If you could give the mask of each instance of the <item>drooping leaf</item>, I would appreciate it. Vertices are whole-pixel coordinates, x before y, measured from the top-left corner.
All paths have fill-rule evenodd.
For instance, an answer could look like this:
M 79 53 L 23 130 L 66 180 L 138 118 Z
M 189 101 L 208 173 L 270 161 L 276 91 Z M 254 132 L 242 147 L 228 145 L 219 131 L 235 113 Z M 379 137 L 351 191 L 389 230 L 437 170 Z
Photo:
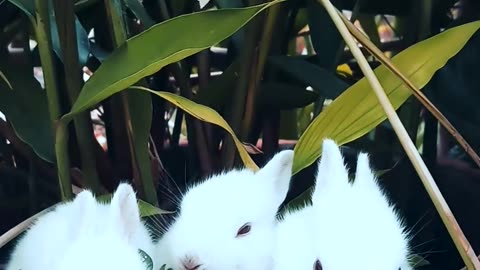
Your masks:
M 340 145 L 344 144 L 362 136 L 387 118 L 368 82 L 363 78 L 348 89 L 336 99 L 313 121 L 299 140 L 295 148 L 295 156 L 293 168 L 294 174 L 313 163 L 320 156 L 322 139 L 326 137 L 332 138 Z M 450 29 L 410 47 L 395 56 L 392 61 L 395 65 L 416 87 L 421 88 L 426 85 L 436 71 L 445 65 L 448 60 L 460 51 L 473 34 L 480 28 L 480 20 Z M 387 94 L 394 108 L 398 108 L 411 95 L 411 91 L 402 82 L 399 78 L 382 65 L 375 69 L 375 73 Z
M 196 118 L 203 121 L 214 124 L 221 127 L 227 131 L 232 137 L 237 148 L 240 156 L 245 166 L 255 171 L 258 170 L 258 167 L 253 160 L 252 160 L 244 146 L 236 136 L 233 130 L 218 112 L 210 108 L 200 104 L 194 102 L 188 99 L 178 95 L 171 93 L 167 92 L 155 91 L 147 88 L 136 86 L 132 86 L 131 88 L 150 92 L 170 102 Z
M 273 56 L 268 59 L 268 63 L 287 73 L 287 74 L 318 91 L 323 97 L 330 99 L 334 99 L 349 87 L 349 85 L 337 77 L 331 72 L 307 61 L 302 58 L 304 57 L 290 56 Z
M 31 66 L 27 65 L 20 66 L 9 61 L 9 57 L 2 55 L 0 58 L 0 70 L 4 71 L 5 75 L 11 83 L 11 87 L 5 82 L 0 80 L 0 109 L 11 123 L 16 133 L 21 140 L 32 147 L 33 151 L 41 158 L 48 162 L 54 163 L 55 159 L 52 127 L 50 121 L 46 93 L 41 87 L 38 81 L 34 78 Z
M 168 64 L 175 62 L 212 46 L 228 37 L 244 25 L 257 14 L 269 7 L 284 0 L 276 0 L 269 3 L 240 9 L 226 9 L 205 11 L 176 17 L 156 25 L 144 32 L 128 40 L 113 52 L 102 64 L 94 74 L 86 83 L 72 108 L 71 113 L 82 111 L 110 96 L 126 88 L 144 77 L 152 74 Z M 180 35 L 177 33 L 189 33 Z

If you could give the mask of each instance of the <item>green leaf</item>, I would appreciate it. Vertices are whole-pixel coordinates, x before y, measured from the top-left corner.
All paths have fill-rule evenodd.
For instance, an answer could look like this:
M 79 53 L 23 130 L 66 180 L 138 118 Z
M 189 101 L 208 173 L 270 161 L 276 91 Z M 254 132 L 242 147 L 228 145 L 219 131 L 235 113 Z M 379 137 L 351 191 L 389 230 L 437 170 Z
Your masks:
M 145 199 L 151 203 L 154 203 L 158 201 L 154 186 L 149 153 L 149 147 L 148 147 L 150 132 L 152 117 L 152 105 L 151 96 L 149 93 L 137 91 L 126 91 L 127 97 L 127 101 L 131 119 L 133 143 L 134 143 L 134 150 L 138 168 L 140 172 L 142 181 L 144 186 Z
M 214 45 L 230 36 L 256 15 L 267 8 L 284 0 L 276 0 L 269 3 L 240 9 L 228 9 L 205 11 L 176 17 L 156 25 L 128 40 L 118 48 L 103 62 L 95 73 L 85 84 L 69 115 L 82 111 L 110 96 L 132 85 L 140 79 L 156 72 L 163 67 L 171 63 L 178 61 Z
M 310 30 L 310 34 L 311 40 L 321 67 L 333 72 L 335 70 L 337 53 L 342 43 L 342 38 L 335 25 L 325 9 L 319 1 L 315 0 L 307 0 L 307 6 L 308 22 Z M 332 0 L 334 5 L 338 6 L 338 0 Z
M 309 126 L 298 142 L 295 148 L 295 156 L 293 168 L 293 174 L 312 164 L 321 154 L 322 139 L 326 137 L 333 139 L 340 145 L 350 142 L 364 135 L 387 118 L 368 82 L 363 78 L 349 88 L 329 105 Z M 444 66 L 447 61 L 461 50 L 468 40 L 480 27 L 480 20 L 452 28 L 408 48 L 395 56 L 392 60 L 393 64 L 417 87 L 421 89 L 427 84 L 437 70 Z M 398 77 L 389 71 L 385 66 L 381 65 L 375 69 L 375 73 L 387 94 L 394 108 L 399 108 L 412 93 Z
M 317 91 L 322 96 L 329 99 L 334 99 L 346 90 L 349 86 L 349 85 L 337 77 L 331 72 L 307 61 L 303 59 L 305 57 L 291 56 L 273 56 L 268 59 L 268 63 L 278 68 L 289 75 L 305 84 L 306 86 L 310 86 Z
M 225 104 L 228 97 L 230 97 L 239 73 L 241 63 L 240 58 L 236 58 L 226 69 L 221 75 L 211 80 L 208 84 L 206 88 L 201 90 L 194 98 L 196 102 L 214 109 L 220 111 Z
M 297 85 L 277 82 L 265 82 L 260 85 L 257 107 L 268 107 L 277 110 L 287 110 L 295 108 L 303 107 L 313 102 L 318 98 L 318 94 L 315 92 L 307 90 L 303 87 Z M 195 97 L 194 100 L 199 103 L 219 111 L 225 106 L 230 95 L 231 97 L 238 74 L 241 62 L 238 57 L 221 75 L 211 81 L 206 88 L 201 90 Z
M 34 0 L 7 0 L 9 1 L 20 9 L 29 17 L 30 21 L 35 22 L 35 7 Z
M 0 109 L 11 123 L 16 133 L 20 139 L 31 147 L 38 156 L 48 162 L 54 163 L 55 159 L 52 127 L 50 121 L 46 95 L 39 83 L 33 76 L 32 68 L 29 64 L 20 66 L 11 62 L 9 56 L 1 55 L 0 68 L 10 80 L 10 84 L 0 80 Z
M 87 32 L 83 26 L 80 22 L 77 16 L 75 16 L 75 20 L 76 38 L 78 51 L 79 61 L 80 66 L 84 66 L 87 62 L 89 57 L 90 51 L 90 44 Z M 61 47 L 59 39 L 58 29 L 53 8 L 51 8 L 49 14 L 50 12 L 50 24 L 52 40 L 52 47 L 56 54 L 63 63 L 63 55 L 61 51 Z
M 297 37 L 296 36 L 300 30 L 301 30 L 308 24 L 308 20 L 307 9 L 305 8 L 299 8 L 296 16 L 295 19 L 292 33 L 293 37 Z
M 241 8 L 245 7 L 244 1 L 240 0 L 215 0 L 216 4 L 217 4 L 219 9 L 224 9 Z M 245 40 L 245 29 L 243 28 L 238 31 L 232 35 L 231 40 L 232 40 L 234 49 L 237 51 L 241 50 Z
M 141 3 L 137 0 L 125 0 L 125 4 L 127 8 L 131 10 L 134 15 L 145 25 L 145 28 L 148 28 L 154 25 L 155 23 L 147 13 L 145 9 Z
M 427 260 L 421 256 L 416 254 L 415 254 L 411 256 L 410 257 L 409 259 L 410 265 L 415 266 L 415 268 L 419 268 L 425 266 L 431 265 L 431 263 Z
M 154 206 L 142 200 L 138 199 L 137 198 L 137 202 L 139 209 L 141 218 L 152 216 L 155 215 L 167 214 L 172 213 L 171 211 L 167 211 Z M 104 203 L 109 203 L 111 200 L 113 195 L 111 194 L 107 194 L 100 196 L 96 197 L 97 201 Z
M 273 82 L 262 82 L 258 98 L 258 102 L 257 106 L 264 108 L 272 109 L 277 110 L 288 110 L 303 107 L 314 102 L 318 98 L 318 94 L 314 91 L 308 90 L 304 87 L 298 87 L 300 86 L 285 83 Z
M 247 167 L 253 170 L 258 170 L 258 167 L 251 158 L 243 145 L 236 136 L 233 130 L 223 118 L 223 117 L 214 110 L 210 108 L 200 104 L 194 102 L 188 99 L 178 95 L 174 94 L 168 92 L 156 91 L 146 88 L 138 86 L 132 86 L 131 88 L 150 92 L 170 102 L 196 118 L 200 120 L 214 124 L 219 126 L 226 130 L 232 137 L 239 152 L 239 154 L 246 167 Z
M 90 52 L 90 45 L 87 32 L 76 16 L 75 17 L 75 23 L 77 39 L 77 44 L 79 55 L 79 60 L 81 66 L 85 65 L 88 59 Z M 55 52 L 58 57 L 62 59 L 61 47 L 59 41 L 57 26 L 55 19 L 54 10 L 52 6 L 51 0 L 44 0 L 49 2 L 50 8 L 49 12 L 50 16 L 50 23 L 52 39 L 52 45 Z M 8 0 L 19 8 L 28 16 L 34 27 L 35 27 L 36 23 L 35 17 L 35 5 L 34 0 Z

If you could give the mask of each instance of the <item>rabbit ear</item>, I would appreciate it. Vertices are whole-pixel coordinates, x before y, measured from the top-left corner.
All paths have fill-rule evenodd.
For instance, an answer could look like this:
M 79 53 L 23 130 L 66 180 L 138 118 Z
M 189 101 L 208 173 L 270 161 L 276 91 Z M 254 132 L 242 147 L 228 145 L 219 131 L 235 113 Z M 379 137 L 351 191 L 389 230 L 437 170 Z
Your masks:
M 125 183 L 121 183 L 118 187 L 113 196 L 111 203 L 111 211 L 113 217 L 112 221 L 114 226 L 118 229 L 121 234 L 130 240 L 141 225 L 141 220 L 135 192 L 130 184 Z
M 375 181 L 375 177 L 370 167 L 369 159 L 368 154 L 364 153 L 360 153 L 358 156 L 357 161 L 356 176 L 355 174 L 354 186 L 371 186 L 376 184 Z
M 348 173 L 346 168 L 344 164 L 344 160 L 339 147 L 333 140 L 329 139 L 324 139 L 322 146 L 322 154 L 318 166 L 316 177 L 315 189 L 312 195 L 312 200 L 315 200 L 316 197 L 326 189 L 335 188 L 341 188 L 349 185 L 348 180 Z
M 74 217 L 71 219 L 73 223 L 71 228 L 76 230 L 75 235 L 81 235 L 82 233 L 77 231 L 77 229 L 83 231 L 87 231 L 89 228 L 90 220 L 91 222 L 96 211 L 97 202 L 92 192 L 88 190 L 84 190 L 78 193 L 72 203 L 74 210 L 72 213 Z
M 260 176 L 267 181 L 268 181 L 273 185 L 273 189 L 268 188 L 274 192 L 275 204 L 278 206 L 284 201 L 289 189 L 293 163 L 294 151 L 290 150 L 285 150 L 278 153 L 261 169 L 256 173 Z
M 368 189 L 372 191 L 376 191 L 383 195 L 383 191 L 378 182 L 376 177 L 373 172 L 370 166 L 368 155 L 365 153 L 360 153 L 357 159 L 357 166 L 355 178 L 353 185 L 356 188 L 361 188 Z

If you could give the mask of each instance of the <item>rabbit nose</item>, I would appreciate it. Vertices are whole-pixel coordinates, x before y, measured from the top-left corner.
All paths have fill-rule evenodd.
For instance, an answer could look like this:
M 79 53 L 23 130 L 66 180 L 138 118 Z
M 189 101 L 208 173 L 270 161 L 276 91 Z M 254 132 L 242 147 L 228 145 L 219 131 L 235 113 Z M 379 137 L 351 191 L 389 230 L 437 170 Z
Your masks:
M 198 270 L 200 268 L 201 264 L 199 264 L 197 260 L 195 258 L 189 257 L 185 257 L 182 261 L 183 268 L 186 270 Z

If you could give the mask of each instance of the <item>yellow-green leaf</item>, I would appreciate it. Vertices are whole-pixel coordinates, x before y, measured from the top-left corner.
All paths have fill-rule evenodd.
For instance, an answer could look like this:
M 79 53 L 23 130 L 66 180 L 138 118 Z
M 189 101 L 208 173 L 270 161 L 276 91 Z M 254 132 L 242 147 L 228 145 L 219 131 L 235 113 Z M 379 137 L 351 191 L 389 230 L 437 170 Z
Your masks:
M 320 156 L 322 140 L 327 137 L 333 139 L 340 145 L 350 142 L 362 136 L 386 119 L 386 116 L 367 80 L 363 78 L 353 85 L 332 102 L 309 126 L 299 140 L 295 148 L 295 156 L 293 168 L 293 174 L 297 173 L 304 168 L 310 165 Z M 392 62 L 415 86 L 421 89 L 427 84 L 437 70 L 443 67 L 449 59 L 458 53 L 470 38 L 480 27 L 480 20 L 449 29 L 437 35 L 416 44 L 404 50 L 393 58 Z M 411 94 L 410 89 L 395 75 L 388 70 L 385 66 L 381 65 L 375 69 L 375 73 L 387 94 L 392 104 L 396 109 L 402 105 Z
M 165 66 L 183 59 L 212 46 L 222 41 L 230 36 L 263 10 L 285 0 L 276 0 L 265 4 L 245 8 L 212 10 L 179 16 L 153 26 L 140 34 L 129 39 L 108 56 L 91 78 L 85 84 L 69 115 L 82 111 L 110 96 L 132 85 L 144 77 L 153 74 Z
M 10 89 L 14 89 L 13 88 L 11 84 L 5 75 L 0 70 L 0 78 L 1 78 L 6 82 Z
M 150 92 L 170 102 L 183 110 L 194 117 L 200 120 L 214 124 L 219 126 L 226 130 L 232 137 L 234 141 L 239 152 L 239 154 L 245 166 L 255 171 L 259 168 L 251 158 L 248 153 L 241 141 L 237 138 L 233 130 L 224 119 L 218 112 L 206 106 L 199 104 L 181 96 L 167 92 L 157 91 L 152 90 L 144 87 L 138 86 L 133 86 L 129 88 L 131 88 Z

